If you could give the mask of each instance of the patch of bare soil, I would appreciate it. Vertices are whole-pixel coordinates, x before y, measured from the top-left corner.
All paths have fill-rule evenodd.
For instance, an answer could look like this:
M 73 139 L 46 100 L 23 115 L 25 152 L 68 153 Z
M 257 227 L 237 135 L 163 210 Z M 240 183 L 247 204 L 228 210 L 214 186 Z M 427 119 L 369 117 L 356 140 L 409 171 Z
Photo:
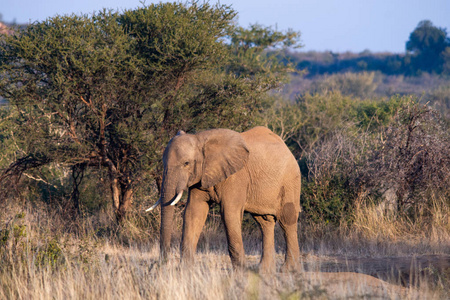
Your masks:
M 304 261 L 303 266 L 306 271 L 335 272 L 350 272 L 366 274 L 387 281 L 399 283 L 404 286 L 417 286 L 420 280 L 424 278 L 430 281 L 436 280 L 444 278 L 446 282 L 441 283 L 447 286 L 450 282 L 450 255 L 420 255 L 422 256 L 404 257 L 360 258 L 334 257 L 306 258 Z M 450 285 L 446 287 L 450 289 Z
M 414 292 L 405 287 L 389 283 L 369 275 L 351 272 L 305 272 L 306 281 L 313 287 L 319 287 L 324 290 L 327 299 L 333 299 L 345 295 L 345 297 L 354 298 L 387 299 L 403 299 L 407 297 L 417 298 Z
M 450 255 L 426 255 L 407 257 L 387 257 L 371 258 L 363 257 L 323 256 L 307 255 L 302 258 L 302 266 L 298 273 L 277 274 L 278 279 L 283 281 L 289 278 L 301 286 L 300 292 L 293 294 L 294 298 L 317 299 L 367 298 L 372 299 L 422 299 L 427 298 L 450 299 Z M 251 270 L 257 272 L 259 255 L 250 255 L 246 257 Z M 436 294 L 428 294 L 426 290 L 435 287 L 440 292 Z M 277 262 L 280 267 L 285 257 L 279 254 L 277 258 Z M 274 284 L 265 283 L 270 287 L 277 286 Z
M 323 256 L 307 255 L 302 258 L 302 266 L 298 273 L 277 274 L 278 280 L 293 280 L 301 287 L 293 294 L 287 294 L 288 299 L 342 299 L 347 298 L 366 299 L 422 299 L 427 298 L 450 299 L 450 255 L 425 255 L 409 257 L 387 257 L 373 258 L 361 257 L 353 258 L 338 256 Z M 247 260 L 251 269 L 257 273 L 259 255 L 248 255 Z M 277 262 L 280 267 L 284 259 L 283 255 L 277 255 Z M 426 292 L 431 288 L 435 286 L 439 292 L 433 293 Z M 269 279 L 265 284 L 272 289 L 277 284 L 271 284 Z M 270 292 L 266 291 L 268 297 Z
M 267 274 L 259 275 L 255 272 L 249 271 L 247 274 L 247 282 L 246 293 L 249 299 L 352 299 L 421 299 L 420 294 L 413 289 L 407 288 L 389 283 L 369 275 L 350 272 L 319 272 L 279 273 L 275 276 Z

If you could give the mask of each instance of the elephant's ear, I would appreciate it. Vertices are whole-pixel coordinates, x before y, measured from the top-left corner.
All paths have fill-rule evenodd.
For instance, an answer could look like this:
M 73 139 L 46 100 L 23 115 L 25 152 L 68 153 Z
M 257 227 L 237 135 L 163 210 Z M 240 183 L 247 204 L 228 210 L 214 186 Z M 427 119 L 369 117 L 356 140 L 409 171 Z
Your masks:
M 201 183 L 203 188 L 209 188 L 224 180 L 231 175 L 242 169 L 247 162 L 249 154 L 249 151 L 245 142 L 241 135 L 234 131 L 226 129 L 214 129 L 201 133 L 206 137 L 203 149 L 204 160 L 203 165 L 203 173 Z

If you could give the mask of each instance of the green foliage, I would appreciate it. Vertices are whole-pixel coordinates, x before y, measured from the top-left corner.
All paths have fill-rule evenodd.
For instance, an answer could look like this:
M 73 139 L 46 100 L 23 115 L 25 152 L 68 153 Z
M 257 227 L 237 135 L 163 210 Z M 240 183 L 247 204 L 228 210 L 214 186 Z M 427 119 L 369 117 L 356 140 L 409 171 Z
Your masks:
M 61 246 L 56 238 L 48 241 L 44 246 L 37 249 L 36 254 L 35 263 L 36 267 L 45 267 L 50 266 L 48 267 L 55 268 L 61 266 L 65 262 L 65 258 Z
M 350 222 L 354 206 L 354 201 L 356 197 L 353 190 L 350 186 L 344 174 L 337 173 L 331 178 L 320 178 L 320 181 L 308 180 L 304 181 L 302 185 L 302 195 L 301 202 L 304 216 L 306 217 L 308 221 L 315 223 L 322 223 L 336 225 L 340 225 L 341 222 Z
M 2 60 L 0 89 L 3 96 L 21 112 L 15 121 L 23 143 L 22 154 L 10 168 L 11 173 L 21 173 L 26 170 L 54 163 L 64 166 L 85 165 L 109 168 L 112 178 L 120 177 L 125 184 L 132 169 L 142 143 L 140 136 L 126 134 L 136 129 L 134 120 L 140 104 L 140 97 L 133 97 L 140 73 L 138 60 L 130 52 L 130 48 L 133 43 L 116 21 L 118 14 L 108 11 L 103 11 L 91 16 L 59 16 L 29 26 L 17 35 L 5 37 L 0 51 Z
M 447 37 L 446 36 L 446 29 L 438 28 L 433 25 L 431 21 L 427 20 L 424 20 L 419 22 L 419 23 L 415 29 L 411 34 L 409 40 L 406 44 L 407 51 L 415 52 L 419 54 L 430 51 L 434 51 L 438 55 L 445 47 Z
M 17 254 L 17 259 L 20 259 L 25 247 L 25 239 L 27 236 L 27 225 L 23 224 L 23 220 L 25 217 L 25 213 L 21 212 L 12 217 L 10 221 L 4 224 L 0 230 L 0 259 L 4 260 L 10 251 Z M 5 268 L 9 266 L 5 260 Z M 0 265 L 0 270 L 2 267 Z
M 381 53 L 372 53 L 369 51 L 365 51 L 358 53 L 347 52 L 343 53 L 323 52 L 310 51 L 308 52 L 290 52 L 285 55 L 289 58 L 296 67 L 297 70 L 305 70 L 307 73 L 307 78 L 313 78 L 317 76 L 330 75 L 338 73 L 344 73 L 379 72 L 388 75 L 397 75 L 404 74 L 410 70 L 405 58 L 405 54 Z
M 397 97 L 391 97 L 388 101 L 366 100 L 355 103 L 354 107 L 352 112 L 350 112 L 353 116 L 357 127 L 370 132 L 373 132 L 381 126 L 385 126 L 389 124 L 389 123 L 395 115 L 398 110 L 405 101 L 404 99 Z
M 20 156 L 24 153 L 21 153 L 22 143 L 20 133 L 15 122 L 19 115 L 17 110 L 11 107 L 4 106 L 0 106 L 0 170 L 7 168 L 14 160 L 18 156 Z
M 281 99 L 276 100 L 271 108 L 265 111 L 264 118 L 265 124 L 275 132 L 280 135 L 291 148 L 299 159 L 303 156 L 304 151 L 309 152 L 314 146 L 339 130 L 344 130 L 351 134 L 356 135 L 361 130 L 372 132 L 384 125 L 388 124 L 402 103 L 403 99 L 394 97 L 388 100 L 381 100 L 359 99 L 343 95 L 338 91 L 333 92 L 328 92 L 302 95 L 297 98 L 295 102 L 291 102 Z
M 226 45 L 220 41 L 232 28 L 232 21 L 237 13 L 228 6 L 212 6 L 207 3 L 200 5 L 194 3 L 189 6 L 179 3 L 159 3 L 142 8 L 125 12 L 119 18 L 119 22 L 124 28 L 126 32 L 136 40 L 136 52 L 139 57 L 143 58 L 145 71 L 150 79 L 172 83 L 180 84 L 179 80 L 173 81 L 177 76 L 181 81 L 192 72 L 200 68 L 209 68 L 215 64 L 220 63 L 227 56 Z M 168 88 L 177 88 L 170 85 Z M 155 82 L 148 82 L 149 85 Z
M 433 26 L 432 22 L 428 20 L 420 21 L 415 30 L 410 35 L 408 42 L 406 44 L 406 50 L 412 52 L 413 55 L 412 60 L 413 65 L 416 70 L 441 73 L 444 62 L 442 54 L 449 45 L 450 47 L 450 40 L 447 36 L 447 33 L 445 29 Z
M 6 229 L 2 229 L 1 231 L 0 229 L 0 247 L 4 247 L 6 244 L 9 238 L 10 232 L 10 231 Z
M 445 48 L 445 49 L 441 54 L 441 56 L 444 62 L 442 68 L 442 73 L 446 75 L 450 75 L 450 44 L 449 46 Z
M 264 111 L 263 117 L 263 121 L 265 125 L 275 132 L 281 137 L 283 141 L 287 141 L 294 138 L 302 127 L 306 122 L 303 118 L 303 112 L 300 106 L 292 103 L 280 97 L 276 98 L 274 95 L 273 104 Z
M 296 48 L 300 47 L 300 33 L 294 31 L 290 29 L 285 33 L 274 30 L 270 27 L 266 27 L 256 24 L 247 29 L 240 27 L 230 33 L 231 42 L 230 46 L 232 53 L 231 61 L 228 67 L 228 71 L 238 76 L 250 77 L 256 81 L 255 88 L 268 90 L 272 88 L 279 87 L 280 79 L 285 79 L 286 71 L 293 71 L 293 65 L 288 63 L 283 63 L 281 55 L 286 47 Z

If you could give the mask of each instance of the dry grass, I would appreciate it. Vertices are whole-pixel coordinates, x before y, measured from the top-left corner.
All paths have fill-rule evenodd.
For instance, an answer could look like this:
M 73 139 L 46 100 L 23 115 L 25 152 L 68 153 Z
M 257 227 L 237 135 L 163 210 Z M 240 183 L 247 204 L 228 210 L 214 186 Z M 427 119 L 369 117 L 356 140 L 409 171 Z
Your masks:
M 405 254 L 416 254 L 419 252 L 425 252 L 431 254 L 450 253 L 450 209 L 441 203 L 435 203 L 429 217 L 413 221 L 405 218 L 398 218 L 394 213 L 388 213 L 379 207 L 358 206 L 355 215 L 355 221 L 352 225 L 351 231 L 357 234 L 365 240 L 371 240 L 393 244 L 403 244 L 410 250 L 399 249 L 395 249 L 397 256 L 401 250 Z
M 232 271 L 228 256 L 222 253 L 204 253 L 199 255 L 195 265 L 187 267 L 180 265 L 177 258 L 173 258 L 166 265 L 160 265 L 157 260 L 158 252 L 154 246 L 147 249 L 126 248 L 108 245 L 104 245 L 97 250 L 95 259 L 89 264 L 71 261 L 55 268 L 49 267 L 36 267 L 32 256 L 28 257 L 27 261 L 19 263 L 9 272 L 2 272 L 0 276 L 1 287 L 0 298 L 5 299 L 282 299 L 311 298 L 330 299 L 354 297 L 378 297 L 392 299 L 407 297 L 416 299 L 431 298 L 438 299 L 442 295 L 435 291 L 418 292 L 413 288 L 408 289 L 396 286 L 367 275 L 346 272 L 342 273 L 304 272 L 261 276 L 252 271 Z
M 380 298 L 385 299 L 440 299 L 449 297 L 448 282 L 450 274 L 444 272 L 433 277 L 419 274 L 419 279 L 404 287 L 363 274 L 356 274 L 348 263 L 330 268 L 332 262 L 340 258 L 344 260 L 354 257 L 381 257 L 397 255 L 446 254 L 450 249 L 449 213 L 442 206 L 437 207 L 432 222 L 427 225 L 405 222 L 386 215 L 373 207 L 360 207 L 355 216 L 354 226 L 331 230 L 325 227 L 305 226 L 300 232 L 303 267 L 297 273 L 265 275 L 259 275 L 256 271 L 260 256 L 259 232 L 248 230 L 245 237 L 248 269 L 240 271 L 233 271 L 227 252 L 224 235 L 220 224 L 213 218 L 201 239 L 195 264 L 190 266 L 180 265 L 177 246 L 173 251 L 167 264 L 160 264 L 157 241 L 145 237 L 124 239 L 128 229 L 131 236 L 138 237 L 140 230 L 132 221 L 121 229 L 110 227 L 107 234 L 100 234 L 95 222 L 102 222 L 98 219 L 85 219 L 84 223 L 75 225 L 54 211 L 39 207 L 30 207 L 26 209 L 16 204 L 8 204 L 0 213 L 0 259 L 0 299 L 300 299 Z M 281 233 L 277 232 L 277 261 L 280 266 L 283 259 Z M 101 216 L 105 224 L 110 218 L 105 214 Z M 396 283 L 399 279 L 392 275 L 389 281 Z M 5 237 L 6 230 L 10 234 Z

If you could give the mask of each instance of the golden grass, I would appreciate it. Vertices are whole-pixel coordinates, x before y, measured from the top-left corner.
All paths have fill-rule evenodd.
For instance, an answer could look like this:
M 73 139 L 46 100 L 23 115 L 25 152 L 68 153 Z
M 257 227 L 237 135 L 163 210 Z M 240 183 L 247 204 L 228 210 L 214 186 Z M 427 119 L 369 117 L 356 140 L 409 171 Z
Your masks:
M 354 213 L 355 219 L 351 227 L 346 229 L 349 233 L 357 236 L 359 240 L 373 241 L 379 243 L 396 247 L 387 251 L 396 255 L 403 254 L 408 255 L 422 253 L 433 254 L 450 253 L 450 209 L 442 199 L 441 201 L 435 201 L 433 207 L 426 217 L 419 218 L 415 220 L 399 217 L 394 213 L 385 211 L 376 206 L 371 205 L 367 206 L 359 205 Z
M 205 253 L 198 256 L 195 264 L 190 266 L 179 265 L 178 259 L 173 258 L 163 266 L 159 264 L 157 258 L 158 252 L 154 246 L 148 249 L 125 248 L 111 245 L 104 245 L 98 249 L 91 263 L 81 263 L 77 261 L 71 261 L 57 267 L 36 267 L 31 254 L 25 262 L 18 263 L 8 272 L 3 271 L 0 275 L 0 299 L 218 299 L 331 299 L 355 297 L 379 297 L 389 299 L 397 299 L 407 297 L 415 299 L 432 298 L 438 299 L 442 295 L 434 291 L 418 292 L 415 288 L 408 289 L 396 286 L 367 275 L 346 272 L 342 273 L 300 272 L 288 274 L 261 275 L 250 270 L 233 272 L 227 255 L 222 253 Z
M 424 276 L 405 287 L 396 284 L 397 278 L 393 277 L 391 283 L 363 274 L 357 274 L 344 268 L 338 271 L 322 272 L 330 262 L 339 257 L 382 257 L 392 255 L 448 254 L 450 245 L 449 214 L 444 205 L 437 205 L 432 218 L 427 224 L 402 220 L 377 211 L 376 207 L 358 207 L 353 225 L 332 230 L 323 226 L 300 226 L 300 239 L 303 267 L 296 273 L 264 275 L 257 274 L 257 267 L 260 257 L 259 232 L 247 231 L 245 240 L 248 268 L 240 271 L 233 270 L 226 250 L 226 243 L 220 224 L 214 221 L 206 228 L 199 245 L 199 252 L 193 265 L 180 265 L 178 249 L 175 245 L 167 264 L 160 264 L 157 240 L 146 236 L 132 220 L 122 228 L 110 227 L 105 234 L 99 234 L 98 219 L 84 219 L 84 223 L 73 224 L 60 214 L 42 207 L 29 207 L 24 209 L 16 204 L 9 204 L 0 214 L 0 299 L 215 299 L 334 299 L 357 298 L 402 299 L 441 299 L 449 297 L 448 274 L 439 274 L 429 280 Z M 281 233 L 277 229 L 277 262 L 280 267 L 283 260 Z M 107 215 L 103 215 L 104 223 L 111 221 Z M 122 238 L 128 233 L 136 238 Z

